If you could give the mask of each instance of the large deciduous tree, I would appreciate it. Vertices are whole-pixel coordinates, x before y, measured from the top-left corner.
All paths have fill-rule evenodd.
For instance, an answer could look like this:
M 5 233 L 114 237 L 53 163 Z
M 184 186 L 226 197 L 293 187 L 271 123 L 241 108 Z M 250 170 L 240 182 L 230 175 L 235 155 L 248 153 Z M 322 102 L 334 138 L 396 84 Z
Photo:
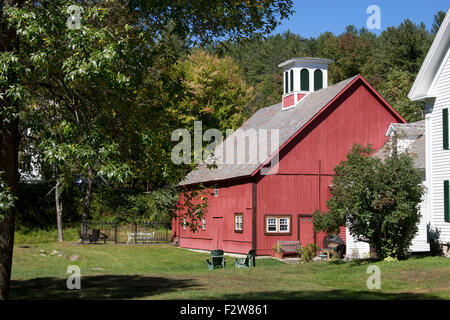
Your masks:
M 186 172 L 168 164 L 168 149 L 173 122 L 168 115 L 167 108 L 174 102 L 181 79 L 173 78 L 171 68 L 180 55 L 172 38 L 185 39 L 185 47 L 215 39 L 240 39 L 253 34 L 271 32 L 280 21 L 291 14 L 292 0 L 230 1 L 144 1 L 140 0 L 118 1 L 75 1 L 80 8 L 81 28 L 69 28 L 67 23 L 79 19 L 67 8 L 75 2 L 65 0 L 23 1 L 2 1 L 0 40 L 0 171 L 4 171 L 2 195 L 16 192 L 18 180 L 18 165 L 19 123 L 23 122 L 22 114 L 33 114 L 29 106 L 37 105 L 36 120 L 45 126 L 56 120 L 64 121 L 73 131 L 72 136 L 58 136 L 54 151 L 84 171 L 92 183 L 93 174 L 120 175 L 119 167 L 127 166 L 141 169 L 134 173 L 135 178 L 150 180 L 152 171 L 159 177 L 173 181 Z M 0 299 L 8 298 L 14 235 L 14 204 L 9 203 L 0 226 Z M 152 149 L 151 161 L 154 171 L 142 169 L 149 162 L 129 156 L 140 148 L 133 148 L 136 141 L 145 142 L 146 150 Z M 151 125 L 139 131 L 138 121 L 149 121 Z M 85 209 L 89 210 L 89 192 L 87 187 Z M 70 143 L 77 138 L 77 143 Z
M 178 66 L 184 77 L 183 83 L 185 92 L 177 105 L 171 110 L 181 122 L 184 127 L 192 126 L 194 120 L 201 120 L 205 128 L 216 128 L 225 133 L 226 129 L 236 129 L 243 123 L 243 109 L 253 98 L 253 88 L 247 85 L 246 81 L 242 78 L 242 72 L 234 60 L 228 56 L 221 58 L 215 55 L 209 54 L 202 50 L 196 50 L 180 62 Z
M 23 95 L 23 87 L 18 76 L 18 72 L 20 69 L 19 62 L 16 56 L 20 49 L 19 42 L 15 28 L 8 25 L 4 16 L 3 8 L 10 6 L 21 6 L 24 1 L 18 0 L 1 1 L 0 24 L 0 134 L 0 170 L 2 177 L 0 194 L 2 203 L 0 205 L 5 209 L 0 216 L 0 300 L 8 297 L 9 293 L 10 279 L 14 238 L 15 218 L 15 214 L 14 201 L 7 201 L 9 192 L 16 193 L 19 179 L 18 168 L 19 130 L 19 122 L 18 113 Z

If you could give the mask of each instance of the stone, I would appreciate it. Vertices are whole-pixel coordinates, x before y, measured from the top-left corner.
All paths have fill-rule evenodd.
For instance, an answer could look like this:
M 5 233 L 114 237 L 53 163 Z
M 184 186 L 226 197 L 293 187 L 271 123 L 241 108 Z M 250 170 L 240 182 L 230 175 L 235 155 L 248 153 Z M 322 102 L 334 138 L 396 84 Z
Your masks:
M 39 255 L 42 256 L 46 257 L 46 254 L 42 253 Z
M 54 250 L 51 252 L 51 256 L 53 256 L 59 253 L 57 252 L 59 251 Z

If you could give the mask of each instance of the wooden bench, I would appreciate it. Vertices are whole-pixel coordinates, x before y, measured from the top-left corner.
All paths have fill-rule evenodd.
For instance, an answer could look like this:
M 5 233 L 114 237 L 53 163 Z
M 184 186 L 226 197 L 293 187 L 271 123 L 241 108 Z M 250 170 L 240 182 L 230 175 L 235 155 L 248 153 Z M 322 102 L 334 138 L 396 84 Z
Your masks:
M 298 241 L 287 241 L 277 240 L 277 247 L 280 248 L 281 248 L 281 252 L 283 256 L 286 255 L 290 255 L 297 254 L 297 251 L 300 247 L 300 242 Z
M 147 233 L 143 232 L 131 233 L 127 231 L 128 241 L 127 239 L 127 244 L 128 244 L 133 240 L 138 241 L 142 241 L 146 243 L 150 241 L 154 240 L 155 236 L 155 232 Z

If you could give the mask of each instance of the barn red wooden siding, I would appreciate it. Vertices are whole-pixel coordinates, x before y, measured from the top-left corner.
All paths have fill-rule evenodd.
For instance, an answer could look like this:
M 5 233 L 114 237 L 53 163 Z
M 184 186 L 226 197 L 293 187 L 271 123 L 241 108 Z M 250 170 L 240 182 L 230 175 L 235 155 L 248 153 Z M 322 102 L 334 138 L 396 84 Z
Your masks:
M 289 95 L 283 98 L 283 108 L 287 108 L 293 106 L 294 104 L 295 98 L 295 94 L 290 94 L 292 95 Z
M 190 232 L 189 228 L 184 229 L 178 226 L 179 222 L 174 220 L 173 225 L 180 230 L 178 234 L 180 236 L 179 241 L 179 246 L 190 248 L 208 250 L 219 248 L 227 252 L 248 252 L 252 247 L 252 234 L 251 230 L 252 224 L 252 183 L 239 181 L 223 183 L 219 185 L 219 193 L 217 197 L 213 196 L 213 184 L 206 190 L 208 193 L 208 212 L 206 216 L 206 227 L 204 231 L 201 227 L 201 222 L 199 230 L 195 233 Z M 243 233 L 236 233 L 234 229 L 234 213 L 243 213 Z

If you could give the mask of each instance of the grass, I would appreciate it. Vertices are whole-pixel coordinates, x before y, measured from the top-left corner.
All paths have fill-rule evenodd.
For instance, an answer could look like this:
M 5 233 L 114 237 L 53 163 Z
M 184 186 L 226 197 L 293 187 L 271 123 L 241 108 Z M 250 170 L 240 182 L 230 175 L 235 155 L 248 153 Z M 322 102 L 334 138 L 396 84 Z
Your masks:
M 58 233 L 56 228 L 51 230 L 33 229 L 21 229 L 15 231 L 14 240 L 15 245 L 29 244 L 48 243 L 53 243 L 58 241 Z M 63 232 L 64 236 L 64 240 L 70 242 L 70 241 L 75 242 L 79 240 L 78 232 L 77 228 L 73 227 L 71 228 L 64 228 Z
M 210 255 L 165 245 L 79 245 L 45 243 L 43 244 L 31 244 L 26 248 L 16 246 L 14 252 L 11 295 L 11 299 L 450 299 L 450 259 L 441 257 L 414 258 L 399 262 L 385 262 L 363 261 L 344 263 L 339 261 L 301 264 L 286 264 L 273 259 L 257 259 L 255 269 L 234 269 L 234 258 L 226 257 L 227 269 L 209 271 L 205 261 Z M 66 271 L 68 265 L 79 265 L 82 275 L 81 290 L 67 290 L 66 285 L 67 276 Z M 381 270 L 381 290 L 369 290 L 366 286 L 366 280 L 370 275 L 365 272 L 369 264 L 377 264 Z M 73 254 L 78 254 L 80 258 L 72 263 L 68 258 Z M 51 256 L 53 250 L 65 252 L 61 257 L 57 255 Z M 41 256 L 41 250 L 45 250 L 46 256 Z

